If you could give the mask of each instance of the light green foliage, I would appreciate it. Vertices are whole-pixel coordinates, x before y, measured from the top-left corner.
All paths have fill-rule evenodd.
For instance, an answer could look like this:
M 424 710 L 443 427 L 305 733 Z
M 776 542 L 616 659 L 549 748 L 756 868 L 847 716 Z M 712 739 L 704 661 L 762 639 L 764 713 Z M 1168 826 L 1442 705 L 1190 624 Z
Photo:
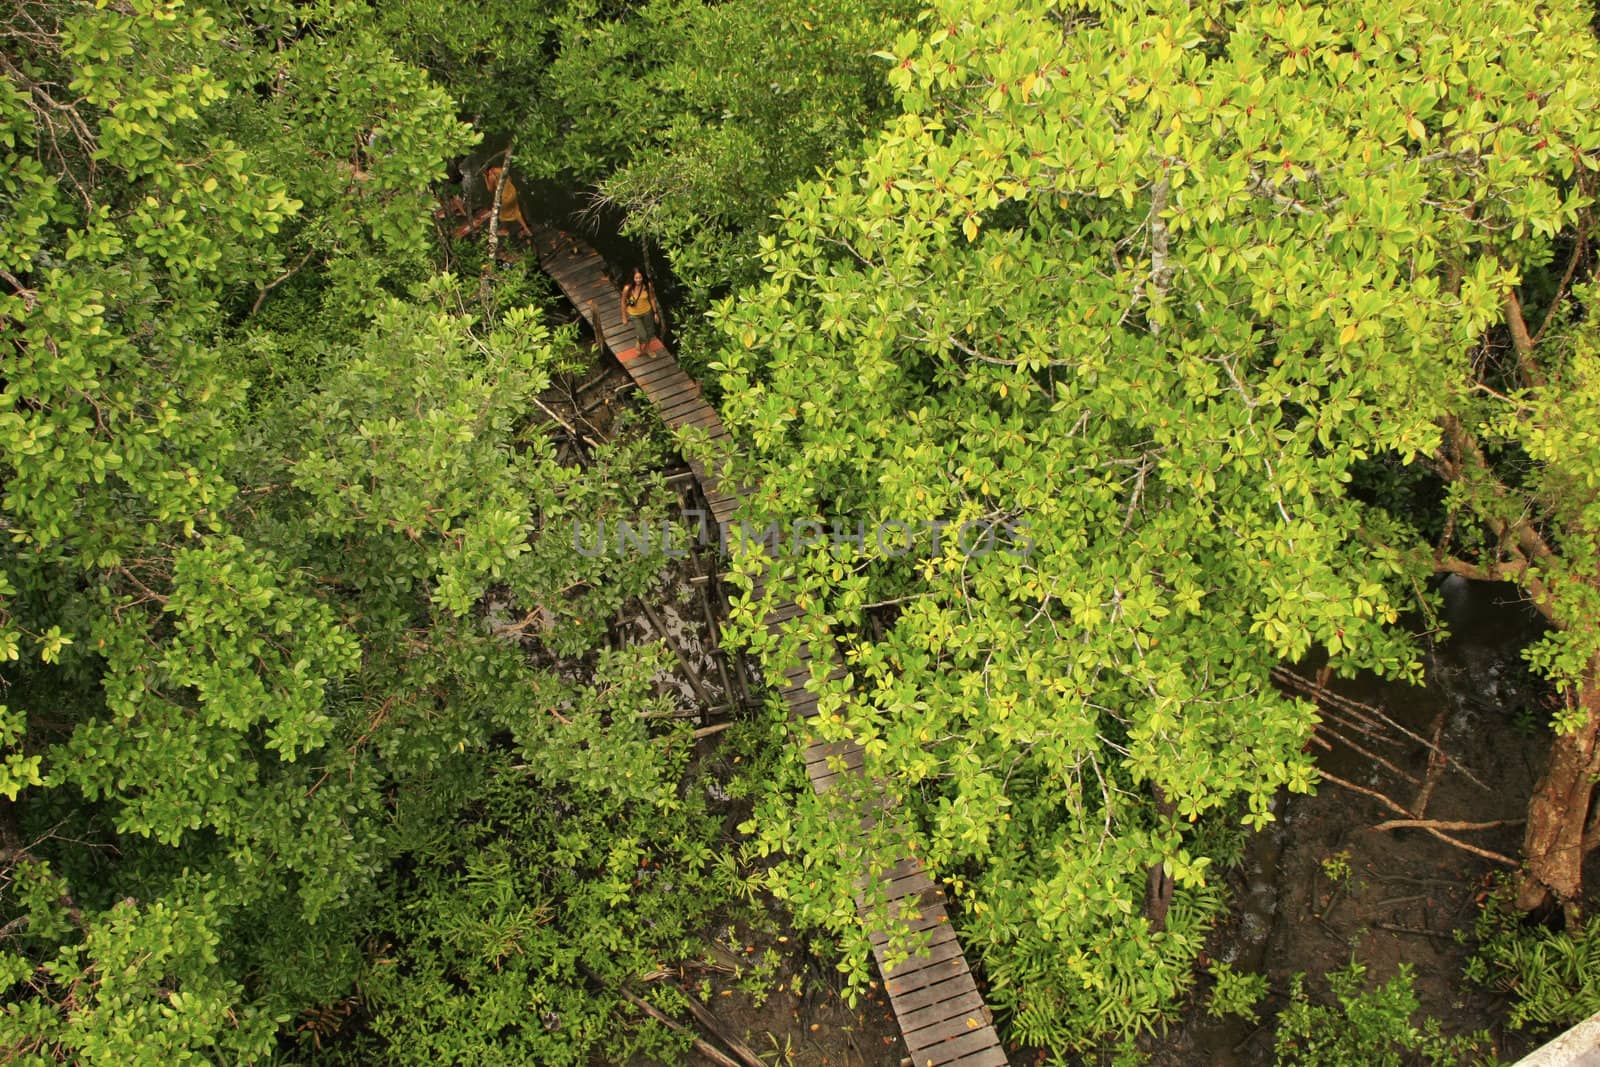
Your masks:
M 159 1067 L 169 1064 L 203 1064 L 232 1059 L 254 1060 L 271 1053 L 278 1020 L 251 1006 L 241 1007 L 245 992 L 218 956 L 222 915 L 210 894 L 181 894 L 145 907 L 127 898 L 86 923 L 82 945 L 63 954 L 32 980 L 46 983 L 59 982 L 84 999 L 78 1011 L 65 1018 L 45 1011 L 37 1000 L 23 1002 L 19 1010 L 7 1013 L 0 1035 L 9 1049 L 33 1049 L 20 1063 L 51 1063 L 59 1052 L 71 1049 L 72 1062 L 87 1065 Z M 79 977 L 76 972 L 91 960 L 96 977 Z
M 170 590 L 162 609 L 172 616 L 170 633 L 152 632 L 151 620 L 139 612 L 110 610 L 91 629 L 96 654 L 105 661 L 101 681 L 107 715 L 86 719 L 52 755 L 52 784 L 72 783 L 87 799 L 115 801 L 117 831 L 149 836 L 174 846 L 190 831 L 204 827 L 228 836 L 250 822 L 243 798 L 268 770 L 255 764 L 289 762 L 326 742 L 331 724 L 324 712 L 324 685 L 356 666 L 357 648 L 326 607 L 306 595 L 304 588 L 280 580 L 281 561 L 246 548 L 238 538 L 218 537 L 201 546 L 183 548 L 174 556 Z M 204 768 L 204 774 L 173 775 L 174 766 Z
M 364 325 L 385 289 L 397 296 L 432 271 L 434 227 L 430 215 L 438 200 L 430 184 L 443 178 L 447 161 L 470 147 L 477 135 L 457 118 L 455 102 L 423 72 L 396 57 L 381 23 L 375 24 L 367 5 L 331 0 L 308 11 L 298 5 L 266 1 L 223 5 L 227 49 L 221 53 L 221 72 L 239 87 L 217 118 L 251 147 L 258 166 L 281 178 L 302 209 L 274 247 L 270 271 L 257 276 L 236 309 L 249 315 L 257 343 L 272 345 L 273 358 L 250 370 L 265 383 L 325 355 L 330 339 L 344 340 Z M 275 43 L 270 49 L 253 46 L 262 39 Z
M 691 949 L 693 929 L 732 889 L 687 764 L 689 740 L 645 721 L 654 653 L 592 654 L 620 605 L 647 591 L 661 560 L 588 558 L 572 548 L 572 524 L 662 516 L 650 438 L 557 450 L 540 395 L 573 353 L 509 296 L 533 290 L 510 270 L 483 306 L 436 269 L 429 186 L 473 139 L 454 102 L 412 65 L 427 64 L 541 177 L 572 166 L 630 211 L 633 232 L 669 241 L 694 294 L 767 272 L 718 314 L 728 419 L 754 446 L 760 510 L 781 520 L 946 522 L 906 555 L 820 547 L 780 566 L 772 587 L 810 612 L 779 640 L 741 603 L 736 630 L 777 663 L 800 641 L 884 630 L 849 644 L 850 678 L 827 687 L 817 730 L 863 741 L 869 770 L 897 790 L 902 826 L 958 897 L 966 937 L 1017 1037 L 1068 1050 L 1170 1014 L 1219 902 L 1208 821 L 1267 822 L 1276 791 L 1311 789 L 1310 711 L 1270 688 L 1271 666 L 1324 651 L 1338 670 L 1416 676 L 1413 651 L 1390 627 L 1435 559 L 1408 525 L 1346 492 L 1370 461 L 1428 459 L 1448 484 L 1442 567 L 1523 580 L 1558 629 L 1534 660 L 1575 692 L 1595 677 L 1599 362 L 1559 267 L 1591 211 L 1599 78 L 1585 11 L 1509 0 L 1467 11 L 1433 0 L 1329 6 L 941 2 L 917 24 L 900 2 L 478 5 L 46 0 L 9 9 L 0 85 L 0 665 L 0 1045 L 29 1063 L 254 1062 L 290 1027 L 313 1046 L 359 986 L 378 1011 L 363 1054 L 496 1063 L 668 1054 L 661 1032 L 617 1025 L 613 989 Z M 851 977 L 865 979 L 867 949 L 850 900 L 864 858 L 835 797 L 816 799 L 794 772 L 754 806 L 752 854 L 792 849 L 768 880 L 802 915 L 845 933 Z M 1548 320 L 1511 358 L 1497 336 L 1515 290 Z M 1414 1046 L 1403 989 L 1390 984 L 1365 1032 Z M 847 164 L 808 179 L 892 107 L 901 114 Z M 1017 524 L 985 555 L 957 535 L 967 521 Z M 1557 724 L 1574 737 L 1595 720 L 1578 698 Z M 1163 873 L 1177 884 L 1170 907 L 1145 898 Z M 770 198 L 804 178 L 774 221 Z
M 871 52 L 887 43 L 916 10 L 900 0 L 739 0 L 710 4 L 694 0 L 654 0 L 619 18 L 607 18 L 592 4 L 575 4 L 561 23 L 561 52 L 549 70 L 548 91 L 564 112 L 560 153 L 546 156 L 545 167 L 566 166 L 598 182 L 601 192 L 627 211 L 627 231 L 647 236 L 666 247 L 678 275 L 700 294 L 752 277 L 755 236 L 770 229 L 773 201 L 856 143 L 884 116 L 889 96 Z
M 1381 452 L 1416 459 L 1440 447 L 1440 420 L 1469 386 L 1472 348 L 1501 317 L 1504 285 L 1548 253 L 1547 235 L 1572 224 L 1587 201 L 1573 179 L 1596 140 L 1594 47 L 1581 10 L 1503 3 L 1472 11 L 1420 0 L 1395 5 L 1091 6 L 1077 19 L 1048 3 L 947 3 L 883 55 L 904 110 L 863 156 L 789 196 L 780 234 L 763 241 L 768 282 L 722 307 L 725 417 L 755 446 L 765 514 L 868 524 L 868 552 L 814 549 L 775 575 L 778 594 L 827 605 L 832 633 L 859 632 L 865 604 L 896 602 L 885 639 L 852 647 L 853 689 L 825 703 L 818 733 L 854 737 L 920 823 L 929 860 L 964 900 L 967 934 L 1024 1037 L 1065 1047 L 1154 1015 L 1199 945 L 1197 925 L 1172 919 L 1158 932 L 1141 915 L 1148 868 L 1162 863 L 1184 898 L 1205 884 L 1207 857 L 1190 850 L 1190 826 L 1203 817 L 1266 821 L 1277 789 L 1309 790 L 1311 710 L 1272 690 L 1270 668 L 1324 650 L 1336 668 L 1416 678 L 1416 658 L 1393 624 L 1431 561 L 1409 557 L 1409 533 L 1344 493 L 1355 467 Z M 831 868 L 822 808 L 809 799 L 767 817 L 770 831 Z M 954 533 L 966 521 L 1026 523 L 1032 554 L 964 555 Z M 899 561 L 872 550 L 871 526 L 886 519 L 953 524 Z
M 561 464 L 547 432 L 553 424 L 537 407 L 529 414 L 526 398 L 548 390 L 556 365 L 566 354 L 567 339 L 553 340 L 534 314 L 513 308 L 486 332 L 455 312 L 464 297 L 455 281 L 445 276 L 416 292 L 411 303 L 392 301 L 376 311 L 373 328 L 338 360 L 338 369 L 296 409 L 296 432 L 288 438 L 293 485 L 309 498 L 284 519 L 277 536 L 303 544 L 308 534 L 328 549 L 356 535 L 367 539 L 362 586 L 392 596 L 420 581 L 431 600 L 453 615 L 464 616 L 493 584 L 502 584 L 516 604 L 540 608 L 548 642 L 557 649 L 588 647 L 626 596 L 652 578 L 661 560 L 638 553 L 619 559 L 582 555 L 574 548 L 575 527 L 659 518 L 665 500 L 660 482 L 637 472 L 653 455 L 649 444 L 623 439 L 597 449 L 585 468 Z
M 228 91 L 201 63 L 217 46 L 215 20 L 175 5 L 151 4 L 144 18 L 90 9 L 60 26 L 60 51 L 23 60 L 32 72 L 9 80 L 0 104 L 11 150 L 0 181 L 0 193 L 15 207 L 0 225 L 0 262 L 16 279 L 0 297 L 8 338 L 4 411 L 0 413 L 0 447 L 7 458 L 4 505 L 11 517 L 11 537 L 31 563 L 73 559 L 85 566 L 111 567 L 155 539 L 155 526 L 181 521 L 186 533 L 210 524 L 231 493 L 217 474 L 229 446 L 224 414 L 239 398 L 238 385 L 218 379 L 215 354 L 205 342 L 220 290 L 260 269 L 266 241 L 298 207 L 279 181 L 256 172 L 243 152 L 200 120 Z M 18 86 L 37 79 L 70 86 L 78 100 L 59 118 L 50 114 L 62 100 L 41 103 Z M 94 153 L 96 177 L 80 180 L 69 169 L 59 181 L 41 160 L 76 167 Z M 41 112 L 55 122 L 40 129 L 33 121 Z
M 1474 933 L 1479 945 L 1464 970 L 1467 979 L 1512 997 L 1509 1019 L 1511 1027 L 1575 1025 L 1600 1010 L 1600 917 L 1591 917 L 1577 929 L 1554 931 L 1544 926 L 1528 924 L 1511 906 L 1510 894 L 1502 893 L 1492 897 L 1478 917 Z
M 427 183 L 465 139 L 447 98 L 393 58 L 349 5 L 201 7 L 141 0 L 104 9 L 67 2 L 25 5 L 0 18 L 23 46 L 0 77 L 0 324 L 5 346 L 0 402 L 0 660 L 5 666 L 0 742 L 0 1046 L 28 1063 L 256 1062 L 272 1054 L 279 1029 L 299 1012 L 350 996 L 382 873 L 436 839 L 515 738 L 571 701 L 577 682 L 540 668 L 477 611 L 492 589 L 507 621 L 549 619 L 522 631 L 542 652 L 586 653 L 620 602 L 643 591 L 659 559 L 616 566 L 572 552 L 571 516 L 658 515 L 659 485 L 632 472 L 656 461 L 648 440 L 594 448 L 587 479 L 545 439 L 549 421 L 530 401 L 571 353 L 525 310 L 475 324 L 449 278 L 397 305 L 383 287 L 430 269 Z M 280 333 L 248 312 L 264 292 L 293 311 Z M 335 335 L 315 339 L 314 316 L 337 304 Z M 643 738 L 629 755 L 643 767 L 667 766 Z M 277 380 L 251 397 L 251 376 Z
M 1290 1005 L 1279 1015 L 1276 1048 L 1278 1067 L 1399 1067 L 1403 1063 L 1420 1062 L 1439 1067 L 1477 1063 L 1490 1042 L 1486 1032 L 1447 1038 L 1441 1036 L 1439 1020 L 1427 1017 L 1419 1027 L 1411 1021 L 1418 1007 L 1410 966 L 1402 963 L 1395 977 L 1371 989 L 1364 989 L 1366 967 L 1353 960 L 1348 967 L 1329 973 L 1328 979 L 1338 1007 L 1312 1005 L 1305 990 L 1304 974 L 1293 977 Z
M 1319 865 L 1324 877 L 1337 886 L 1349 880 L 1353 872 L 1351 864 L 1352 857 L 1349 850 L 1345 849 L 1327 856 L 1321 860 Z
M 1253 1023 L 1258 1019 L 1257 1006 L 1268 994 L 1268 981 L 1264 974 L 1237 971 L 1229 964 L 1220 961 L 1212 963 L 1209 969 L 1215 984 L 1208 998 L 1206 1007 L 1207 1013 L 1213 1017 L 1237 1015 Z

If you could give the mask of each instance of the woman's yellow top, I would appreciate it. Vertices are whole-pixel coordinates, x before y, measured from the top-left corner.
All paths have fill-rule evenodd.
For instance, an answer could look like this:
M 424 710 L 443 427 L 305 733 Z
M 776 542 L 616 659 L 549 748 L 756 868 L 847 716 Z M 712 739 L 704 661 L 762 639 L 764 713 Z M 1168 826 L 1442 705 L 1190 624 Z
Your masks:
M 637 286 L 630 285 L 625 307 L 631 317 L 653 312 L 653 306 L 650 296 L 648 284 Z
M 500 194 L 500 222 L 507 223 L 522 220 L 516 187 L 508 176 L 502 175 L 501 180 L 504 187 Z

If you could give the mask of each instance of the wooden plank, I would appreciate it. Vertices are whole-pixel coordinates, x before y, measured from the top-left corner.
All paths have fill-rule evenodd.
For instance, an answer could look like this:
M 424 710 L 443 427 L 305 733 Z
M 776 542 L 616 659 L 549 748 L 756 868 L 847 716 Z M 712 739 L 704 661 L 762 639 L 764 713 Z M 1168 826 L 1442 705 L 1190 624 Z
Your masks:
M 630 362 L 628 370 L 632 378 L 648 389 L 656 388 L 676 380 L 681 372 L 677 372 L 677 368 L 671 364 L 661 362 L 658 357 L 646 354 Z M 686 381 L 688 376 L 683 376 Z
M 947 924 L 933 928 L 929 936 L 930 943 L 897 967 L 893 973 L 897 975 L 903 971 L 908 973 L 915 967 L 932 965 L 963 957 L 962 948 L 952 926 Z M 880 952 L 884 950 L 885 945 L 879 945 L 874 948 Z
M 922 892 L 927 888 L 935 884 L 920 866 L 913 871 L 895 875 L 883 882 L 888 900 L 898 900 Z
M 768 612 L 763 621 L 765 627 L 770 631 L 775 632 L 785 624 L 799 618 L 804 618 L 807 613 L 791 602 L 783 602 Z
M 656 405 L 663 421 L 678 421 L 689 415 L 702 411 L 709 411 L 709 407 L 699 393 L 681 393 Z
M 946 1061 L 945 1067 L 1009 1067 L 1009 1062 L 996 1037 L 996 1042 L 992 1047 L 964 1055 L 957 1059 Z
M 795 666 L 784 671 L 784 677 L 789 683 L 785 690 L 793 688 L 802 688 L 811 679 L 811 661 L 805 645 L 801 645 L 801 661 Z
M 605 284 L 596 272 L 585 272 L 581 275 L 562 280 L 560 287 L 563 294 L 586 318 L 592 318 L 595 313 L 604 314 L 605 310 L 604 303 L 608 298 L 604 291 Z
M 792 692 L 803 691 L 810 692 L 806 683 L 809 681 L 809 671 L 805 679 L 800 682 L 785 686 L 780 692 L 786 696 Z M 832 670 L 825 676 L 824 681 L 831 682 L 842 680 L 848 674 L 848 670 L 841 665 Z
M 798 690 L 807 690 L 807 685 L 811 679 L 811 661 L 809 655 L 804 655 L 800 663 L 796 666 L 785 671 L 784 676 L 786 683 L 781 691 L 786 698 L 790 692 Z M 803 654 L 806 646 L 802 646 Z
M 592 261 L 581 253 L 565 247 L 559 247 L 547 253 L 546 260 L 547 268 L 560 286 L 564 288 L 571 287 L 583 272 L 592 269 L 597 276 L 600 271 L 592 265 Z
M 868 869 L 855 879 L 855 885 L 858 889 L 864 886 L 874 877 L 881 882 L 887 882 L 921 871 L 922 867 L 916 858 L 911 856 L 904 856 L 887 863 L 883 857 L 875 857 Z
M 700 385 L 669 359 L 657 363 L 651 367 L 652 382 L 657 391 L 667 394 L 687 390 L 700 391 Z M 662 357 L 648 357 L 659 361 Z
M 943 906 L 943 890 L 929 882 L 931 890 L 927 887 L 913 891 L 907 886 L 900 883 L 919 878 L 926 879 L 928 873 L 920 857 L 913 850 L 908 853 L 893 853 L 904 857 L 889 867 L 877 861 L 870 862 L 855 880 L 856 890 L 862 890 L 872 881 L 882 886 L 886 892 L 892 892 L 891 901 L 898 901 L 900 907 L 908 909 Z M 932 893 L 925 897 L 915 896 L 923 893 Z
M 681 385 L 680 379 L 672 367 L 663 367 L 655 362 L 655 357 L 644 355 L 629 363 L 630 374 L 641 386 L 650 398 L 652 403 L 657 403 L 656 399 L 665 390 Z
M 815 763 L 834 756 L 842 756 L 854 751 L 861 751 L 854 741 L 848 740 L 826 742 L 815 741 L 806 746 L 803 752 L 807 764 Z
M 689 397 L 685 402 L 670 409 L 662 411 L 658 408 L 663 424 L 674 431 L 693 427 L 695 418 L 705 418 L 709 411 L 703 400 L 697 397 Z M 716 487 L 716 479 L 708 473 L 700 482 L 703 489 L 707 486 Z
M 597 311 L 604 313 L 619 302 L 619 292 L 607 277 L 601 264 L 597 262 L 586 262 L 572 266 L 558 280 L 560 288 L 581 307 L 587 308 L 592 300 Z
M 714 492 L 728 499 L 743 503 L 752 496 L 746 487 L 730 478 L 718 475 L 726 475 L 726 470 L 714 472 L 710 480 L 712 484 L 707 489 L 708 493 Z
M 603 270 L 598 263 L 580 265 L 560 281 L 560 287 L 581 307 L 587 309 L 590 303 L 594 303 L 596 310 L 605 311 L 601 301 L 608 299 L 614 301 L 619 299 L 619 293 L 606 277 Z
M 959 975 L 969 983 L 973 981 L 964 959 L 959 957 L 954 961 L 937 961 L 892 977 L 885 977 L 885 988 L 892 998 L 901 994 L 925 988 L 946 981 Z
M 696 431 L 709 435 L 721 426 L 713 408 L 702 402 L 701 406 L 693 412 L 687 414 L 678 420 L 679 425 L 693 427 Z M 717 475 L 708 471 L 706 478 L 701 487 L 709 491 L 717 487 L 723 481 Z
M 897 1013 L 907 1013 L 952 999 L 976 988 L 969 970 L 947 975 L 944 980 L 897 992 L 890 990 L 891 1002 Z
M 942 890 L 936 886 L 915 896 L 905 896 L 891 903 L 890 912 L 892 922 L 904 923 L 905 928 L 914 932 L 949 923 Z M 874 931 L 869 933 L 869 937 L 875 945 L 885 941 L 887 934 Z
M 712 459 L 710 473 L 711 487 L 728 497 L 743 500 L 751 498 L 754 494 L 748 484 L 740 477 L 736 477 L 729 463 L 718 455 Z M 722 427 L 720 421 L 709 427 L 700 427 L 699 432 L 708 434 Z M 748 471 L 740 472 L 744 477 L 748 477 Z
M 559 281 L 565 271 L 569 269 L 574 262 L 581 261 L 582 255 L 573 248 L 571 242 L 561 235 L 541 248 L 541 259 L 550 265 L 550 271 Z
M 860 781 L 865 779 L 858 768 L 837 773 L 819 773 L 811 775 L 812 786 L 815 793 L 820 795 L 828 792 L 849 781 Z
M 644 383 L 653 401 L 660 406 L 664 407 L 686 396 L 691 395 L 697 398 L 703 397 L 703 392 L 698 384 L 680 371 L 668 371 L 659 373 L 652 373 Z
M 702 486 L 702 491 L 708 506 L 713 512 L 725 512 L 731 515 L 737 508 L 740 502 L 737 497 L 725 494 L 713 487 Z
M 967 1053 L 997 1046 L 997 1039 L 993 1029 L 980 1023 L 979 1027 L 967 1029 L 965 1033 L 952 1036 L 933 1045 L 913 1046 L 908 1040 L 907 1045 L 912 1050 L 914 1063 L 920 1067 L 930 1063 L 937 1067 Z
M 949 926 L 942 889 L 936 885 L 914 896 L 903 896 L 890 902 L 890 924 L 915 932 L 941 926 Z M 887 938 L 887 933 L 875 929 L 868 934 L 873 945 L 881 945 Z
M 975 1051 L 993 1044 L 993 1038 L 981 1032 L 989 1027 L 981 1007 L 965 1010 L 952 1008 L 947 1016 L 915 1029 L 908 1028 L 901 1019 L 902 1034 L 909 1048 L 937 1049 L 949 1057 L 953 1039 L 968 1038 L 980 1034 L 983 1040 L 974 1040 L 966 1051 Z M 947 1002 L 935 1007 L 942 1009 L 955 1002 Z
M 910 959 L 925 959 L 929 962 L 937 962 L 934 958 L 935 951 L 948 944 L 959 941 L 954 926 L 947 922 L 933 926 L 927 933 L 926 942 Z M 882 948 L 886 942 L 880 940 L 875 942 L 875 948 Z
M 682 411 L 676 414 L 670 414 L 661 420 L 663 426 L 670 430 L 677 430 L 690 429 L 695 425 L 689 420 L 694 418 L 694 414 L 698 413 L 702 408 L 691 411 Z M 703 481 L 700 486 L 707 485 Z
M 676 402 L 681 397 L 694 397 L 694 391 L 681 386 L 668 374 L 659 374 L 653 378 L 647 374 L 641 374 L 634 379 L 645 392 L 645 397 L 650 399 L 650 405 L 657 411 L 666 411 L 667 402 Z
M 786 601 L 779 604 L 770 611 L 766 618 L 769 623 L 776 621 L 781 622 L 801 616 L 804 612 L 798 605 L 790 601 Z
M 665 418 L 668 411 L 688 400 L 700 403 L 706 403 L 692 386 L 685 386 L 671 378 L 664 378 L 640 382 L 654 407 Z
M 664 419 L 687 403 L 699 407 L 708 407 L 699 391 L 692 384 L 681 385 L 669 379 L 664 382 L 645 385 L 645 390 L 652 404 Z
M 592 321 L 595 316 L 603 317 L 606 312 L 606 303 L 616 299 L 615 290 L 601 276 L 590 279 L 586 279 L 573 291 L 574 304 L 581 308 L 586 316 Z
M 715 418 L 714 412 L 699 393 L 686 393 L 656 406 L 663 421 L 675 429 L 695 424 L 696 420 L 702 423 Z M 708 471 L 701 484 L 715 484 L 716 478 Z
M 809 677 L 810 665 L 813 659 L 813 650 L 811 642 L 801 642 L 797 648 L 796 657 L 797 661 L 793 667 L 787 668 L 784 673 L 803 672 L 803 676 Z
M 702 490 L 710 503 L 719 497 L 735 504 L 743 502 L 743 497 L 734 486 L 724 486 L 718 479 L 707 477 L 708 484 L 702 483 Z
M 807 750 L 807 767 L 824 766 L 831 772 L 836 773 L 841 770 L 856 770 L 864 766 L 864 750 L 852 742 L 841 751 L 818 752 L 817 749 Z
M 919 934 L 925 931 L 951 927 L 948 916 L 941 904 L 935 907 L 923 906 L 914 917 L 899 919 L 891 917 L 890 923 L 911 934 Z M 869 941 L 875 949 L 883 946 L 889 941 L 889 934 L 884 930 L 873 930 L 868 933 Z M 895 908 L 896 901 L 890 901 L 890 915 L 897 915 Z
M 845 779 L 859 779 L 863 777 L 860 765 L 853 767 L 839 767 L 824 761 L 807 765 L 807 773 L 817 791 L 822 792 L 821 783 L 829 783 L 830 787 Z
M 903 1035 L 908 1035 L 952 1017 L 976 1014 L 979 1019 L 983 1019 L 984 1001 L 974 985 L 969 989 L 961 992 L 944 1001 L 909 1011 L 897 1017 Z
M 946 1064 L 954 1059 L 1000 1046 L 1000 1038 L 995 1037 L 994 1029 L 980 1006 L 972 1011 L 964 1011 L 921 1030 L 902 1030 L 901 1037 L 906 1039 L 906 1048 L 917 1049 L 918 1062 L 926 1062 L 919 1058 L 927 1055 L 936 1064 Z
M 940 968 L 955 962 L 965 964 L 959 942 L 949 924 L 933 928 L 930 935 L 943 939 L 894 967 L 892 973 L 886 972 L 887 976 L 897 980 L 908 979 L 929 968 Z M 874 945 L 874 956 L 882 972 L 886 949 L 885 943 L 880 942 Z
M 934 934 L 944 930 L 953 930 L 947 915 L 942 907 L 937 909 L 926 909 L 914 919 L 909 920 L 899 927 L 911 935 L 929 934 L 930 942 Z M 885 949 L 890 939 L 886 928 L 878 928 L 868 931 L 869 941 L 874 950 L 875 957 Z

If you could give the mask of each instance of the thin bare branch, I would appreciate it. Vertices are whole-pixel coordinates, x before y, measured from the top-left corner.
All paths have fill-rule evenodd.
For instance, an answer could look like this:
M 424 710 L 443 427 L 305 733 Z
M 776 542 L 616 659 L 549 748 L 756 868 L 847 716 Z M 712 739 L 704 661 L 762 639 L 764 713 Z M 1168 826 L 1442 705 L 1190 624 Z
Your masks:
M 1323 779 L 1348 790 L 1373 799 L 1404 820 L 1418 824 L 1414 827 L 1420 829 L 1454 847 L 1485 859 L 1513 868 L 1519 866 L 1514 860 L 1501 854 L 1462 841 L 1446 833 L 1434 820 L 1411 820 L 1407 811 L 1395 801 L 1379 792 L 1350 782 L 1319 768 L 1319 775 Z

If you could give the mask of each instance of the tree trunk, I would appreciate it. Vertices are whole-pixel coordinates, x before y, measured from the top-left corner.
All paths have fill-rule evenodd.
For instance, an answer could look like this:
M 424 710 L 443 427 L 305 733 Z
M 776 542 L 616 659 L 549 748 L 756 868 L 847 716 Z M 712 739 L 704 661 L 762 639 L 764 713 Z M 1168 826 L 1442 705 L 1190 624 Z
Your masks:
M 1574 732 L 1558 735 L 1552 744 L 1548 765 L 1531 798 L 1523 847 L 1524 866 L 1519 879 L 1517 905 L 1524 910 L 1535 910 L 1555 903 L 1563 908 L 1570 925 L 1581 919 L 1582 895 L 1582 868 L 1585 855 L 1585 834 L 1596 789 L 1596 776 L 1600 774 L 1600 656 L 1591 663 L 1579 691 L 1574 696 L 1585 715 L 1581 726 Z
M 1147 885 L 1143 912 L 1153 931 L 1160 932 L 1166 930 L 1166 922 L 1175 890 L 1175 882 L 1164 862 L 1157 862 L 1147 868 Z M 1160 786 L 1151 786 L 1158 813 L 1165 818 L 1170 818 L 1176 810 L 1176 803 L 1168 799 Z

